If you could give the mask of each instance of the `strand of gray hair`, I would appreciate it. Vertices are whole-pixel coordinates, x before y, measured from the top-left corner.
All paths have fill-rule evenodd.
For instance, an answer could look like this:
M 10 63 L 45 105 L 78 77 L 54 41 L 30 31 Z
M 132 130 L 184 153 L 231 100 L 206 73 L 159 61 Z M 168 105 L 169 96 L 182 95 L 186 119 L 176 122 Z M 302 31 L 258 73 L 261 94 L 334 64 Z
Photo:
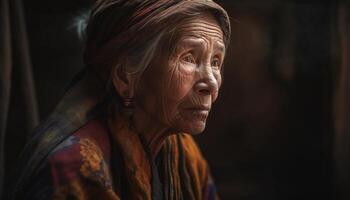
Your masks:
M 91 10 L 89 8 L 78 13 L 79 14 L 75 17 L 73 19 L 70 26 L 69 27 L 74 30 L 78 37 L 80 41 L 80 42 L 84 43 L 86 39 L 86 30 L 88 23 Z

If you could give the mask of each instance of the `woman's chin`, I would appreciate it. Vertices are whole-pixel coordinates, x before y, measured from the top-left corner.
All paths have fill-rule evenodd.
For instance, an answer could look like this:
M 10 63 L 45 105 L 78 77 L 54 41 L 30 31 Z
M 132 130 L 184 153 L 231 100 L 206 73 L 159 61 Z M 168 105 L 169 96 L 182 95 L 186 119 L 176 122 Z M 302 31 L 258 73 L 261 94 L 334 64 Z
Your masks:
M 190 134 L 193 135 L 201 134 L 205 129 L 206 125 L 206 122 L 200 121 L 196 122 L 193 122 L 186 127 L 188 127 L 186 131 L 183 131 Z
M 173 129 L 178 131 L 179 132 L 187 133 L 192 135 L 196 135 L 201 133 L 205 130 L 206 124 L 206 119 L 186 118 L 182 118 L 179 120 L 175 121 L 175 123 L 173 123 Z

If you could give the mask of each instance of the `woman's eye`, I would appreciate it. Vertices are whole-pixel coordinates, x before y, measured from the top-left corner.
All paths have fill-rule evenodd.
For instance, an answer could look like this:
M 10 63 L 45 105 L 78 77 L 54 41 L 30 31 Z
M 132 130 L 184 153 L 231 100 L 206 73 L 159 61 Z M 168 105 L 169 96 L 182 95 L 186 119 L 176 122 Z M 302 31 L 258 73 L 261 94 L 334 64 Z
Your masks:
M 193 55 L 194 54 L 189 53 L 185 55 L 182 57 L 182 60 L 189 63 L 196 64 L 196 61 Z
M 211 62 L 212 67 L 219 68 L 220 68 L 221 64 L 219 59 L 218 58 L 214 58 L 212 61 L 212 64 Z

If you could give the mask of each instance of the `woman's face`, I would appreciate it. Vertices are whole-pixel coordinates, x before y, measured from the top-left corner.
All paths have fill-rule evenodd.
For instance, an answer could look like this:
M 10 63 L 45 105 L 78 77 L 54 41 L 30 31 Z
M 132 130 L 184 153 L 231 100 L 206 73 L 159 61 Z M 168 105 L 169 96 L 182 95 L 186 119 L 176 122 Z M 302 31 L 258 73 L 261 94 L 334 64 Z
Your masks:
M 170 57 L 165 55 L 161 52 L 157 54 L 151 64 L 145 71 L 140 80 L 138 88 L 135 95 L 135 109 L 143 113 L 147 116 L 155 123 L 159 123 L 174 130 L 194 134 L 202 132 L 205 127 L 207 118 L 213 103 L 217 98 L 222 79 L 221 76 L 221 67 L 223 62 L 225 49 L 222 30 L 216 20 L 209 14 L 205 15 L 203 14 L 193 19 L 183 22 L 177 27 L 180 34 L 180 38 L 175 46 L 175 51 Z

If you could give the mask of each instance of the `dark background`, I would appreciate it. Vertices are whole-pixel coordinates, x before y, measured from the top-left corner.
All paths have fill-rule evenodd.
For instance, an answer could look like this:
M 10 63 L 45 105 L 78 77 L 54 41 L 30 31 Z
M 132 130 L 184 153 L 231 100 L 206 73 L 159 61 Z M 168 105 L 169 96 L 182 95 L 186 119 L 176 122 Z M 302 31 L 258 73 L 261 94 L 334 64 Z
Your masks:
M 224 83 L 218 100 L 211 113 L 206 131 L 196 138 L 210 165 L 222 199 L 233 200 L 271 200 L 308 199 L 348 199 L 350 191 L 350 160 L 349 154 L 350 138 L 349 107 L 347 91 L 350 90 L 349 74 L 350 56 L 350 5 L 344 1 L 330 1 L 314 2 L 310 1 L 254 0 L 217 0 L 230 14 L 232 26 L 232 41 L 225 60 Z M 2 168 L 0 179 L 6 177 L 16 161 L 31 128 L 48 115 L 58 101 L 72 77 L 83 67 L 82 58 L 83 45 L 79 40 L 74 25 L 74 19 L 90 6 L 88 0 L 35 0 L 22 2 L 23 10 L 17 8 L 16 0 L 10 0 L 7 7 L 11 21 L 10 38 L 12 48 L 0 52 L 5 55 L 8 50 L 12 52 L 10 65 L 2 55 L 2 64 L 7 63 L 11 70 L 6 77 L 4 71 L 5 65 L 0 65 L 3 77 L 1 87 L 7 88 L 0 97 L 2 119 L 1 140 Z M 2 39 L 1 48 L 9 46 Z M 4 8 L 6 0 L 2 0 L 2 12 Z M 3 31 L 0 36 L 6 36 Z M 15 14 L 22 13 L 22 17 Z

